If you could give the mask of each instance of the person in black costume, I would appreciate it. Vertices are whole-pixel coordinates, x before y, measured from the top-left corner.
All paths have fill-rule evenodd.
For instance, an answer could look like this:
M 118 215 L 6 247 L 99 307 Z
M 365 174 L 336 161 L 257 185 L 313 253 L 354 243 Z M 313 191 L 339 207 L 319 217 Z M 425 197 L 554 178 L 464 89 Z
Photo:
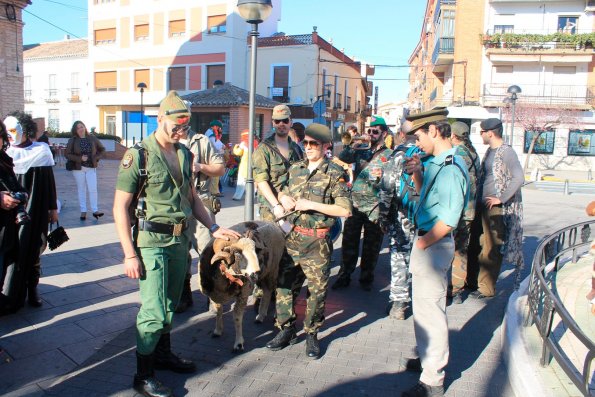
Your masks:
M 34 142 L 29 138 L 36 135 L 36 124 L 32 121 L 31 116 L 21 112 L 15 112 L 4 120 L 11 146 L 5 151 L 12 159 L 14 163 L 14 171 L 20 184 L 25 188 L 29 196 L 26 208 L 31 220 L 19 227 L 17 249 L 17 261 L 5 264 L 6 275 L 3 287 L 3 293 L 9 300 L 12 311 L 16 311 L 23 306 L 27 294 L 29 304 L 34 307 L 40 307 L 42 303 L 37 291 L 41 270 L 40 256 L 46 248 L 48 228 L 48 222 L 58 222 L 56 192 L 53 170 L 54 160 L 47 144 Z
M 13 170 L 13 162 L 11 157 L 6 154 L 6 150 L 9 145 L 9 140 L 6 128 L 3 122 L 0 119 L 0 272 L 0 286 L 2 286 L 4 279 L 4 273 L 5 264 L 9 263 L 14 260 L 14 249 L 17 239 L 16 208 L 20 201 L 10 196 L 10 192 L 24 192 L 24 190 L 18 182 Z M 6 314 L 11 311 L 11 306 L 9 300 L 4 294 L 0 294 L 0 315 Z

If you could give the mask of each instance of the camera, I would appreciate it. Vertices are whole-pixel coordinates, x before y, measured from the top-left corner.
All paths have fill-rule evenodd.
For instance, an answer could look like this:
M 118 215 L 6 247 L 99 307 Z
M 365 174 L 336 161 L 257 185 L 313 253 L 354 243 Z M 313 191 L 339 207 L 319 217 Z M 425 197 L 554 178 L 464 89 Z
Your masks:
M 19 204 L 15 208 L 17 213 L 16 216 L 16 224 L 21 225 L 29 223 L 31 219 L 25 208 L 26 202 L 27 204 L 28 197 L 27 193 L 23 192 L 10 192 L 9 195 L 13 198 L 19 201 Z

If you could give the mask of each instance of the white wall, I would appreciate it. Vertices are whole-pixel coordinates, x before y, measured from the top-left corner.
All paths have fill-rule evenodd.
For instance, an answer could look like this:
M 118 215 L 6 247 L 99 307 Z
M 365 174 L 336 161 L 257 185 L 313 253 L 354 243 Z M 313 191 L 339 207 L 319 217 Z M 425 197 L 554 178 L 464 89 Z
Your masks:
M 46 122 L 46 129 L 48 125 L 48 117 L 49 109 L 58 109 L 60 123 L 59 127 L 60 131 L 70 131 L 72 125 L 75 120 L 73 116 L 73 111 L 77 111 L 80 119 L 89 127 L 95 126 L 95 109 L 90 103 L 91 92 L 88 77 L 89 64 L 88 58 L 74 58 L 31 60 L 25 59 L 23 65 L 23 75 L 31 78 L 32 103 L 25 103 L 25 111 L 31 112 L 33 118 L 44 117 Z M 49 84 L 49 77 L 52 73 L 56 75 L 57 103 L 47 103 Z M 68 102 L 71 95 L 70 88 L 79 88 L 79 94 L 80 102 Z M 78 72 L 78 87 L 71 87 L 71 76 L 73 72 Z

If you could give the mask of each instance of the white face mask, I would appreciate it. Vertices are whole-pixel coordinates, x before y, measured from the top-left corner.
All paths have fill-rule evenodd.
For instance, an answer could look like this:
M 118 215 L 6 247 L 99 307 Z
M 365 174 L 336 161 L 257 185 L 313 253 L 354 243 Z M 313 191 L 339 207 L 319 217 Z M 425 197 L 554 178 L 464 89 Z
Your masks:
M 8 116 L 4 121 L 8 134 L 11 145 L 18 145 L 22 142 L 23 138 L 23 132 L 22 127 L 18 120 L 12 116 Z

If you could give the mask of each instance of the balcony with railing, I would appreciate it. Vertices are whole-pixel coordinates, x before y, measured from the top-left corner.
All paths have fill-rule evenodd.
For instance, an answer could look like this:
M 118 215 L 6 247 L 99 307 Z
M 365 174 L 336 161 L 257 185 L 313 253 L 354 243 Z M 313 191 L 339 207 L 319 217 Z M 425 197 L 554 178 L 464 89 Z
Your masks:
M 46 90 L 46 95 L 45 102 L 48 103 L 58 103 L 59 101 L 58 94 L 58 90 L 56 89 L 51 88 Z
M 432 57 L 433 72 L 442 72 L 448 68 L 453 63 L 454 59 L 454 45 L 455 41 L 454 37 L 439 37 L 436 41 Z
M 70 96 L 67 100 L 71 103 L 76 103 L 81 102 L 80 95 L 80 89 L 78 88 L 71 88 L 70 91 Z
M 595 42 L 595 32 L 571 34 L 558 32 L 550 34 L 537 34 L 521 32 L 514 32 L 514 30 L 509 32 L 503 33 L 500 31 L 489 31 L 482 36 L 482 42 L 488 55 L 505 53 L 524 54 L 547 53 L 551 54 L 566 53 L 584 53 L 593 54 L 593 45 Z
M 595 104 L 595 86 L 577 85 L 561 85 L 539 84 L 522 84 L 522 94 L 518 94 L 518 101 L 539 105 L 550 106 L 570 106 L 576 109 L 591 109 Z M 505 98 L 509 96 L 507 89 L 512 84 L 506 83 L 491 83 L 483 85 L 482 96 L 483 106 L 502 106 Z
M 24 90 L 24 103 L 29 103 L 27 104 L 34 103 L 34 101 L 32 97 L 32 90 Z

